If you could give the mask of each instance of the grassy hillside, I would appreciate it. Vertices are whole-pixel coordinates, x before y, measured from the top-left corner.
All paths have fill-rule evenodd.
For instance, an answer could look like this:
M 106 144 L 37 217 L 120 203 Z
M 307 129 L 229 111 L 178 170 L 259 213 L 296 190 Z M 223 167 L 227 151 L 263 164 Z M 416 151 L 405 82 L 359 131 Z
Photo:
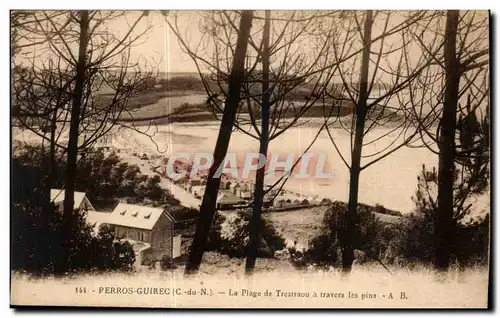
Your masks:
M 214 111 L 219 112 L 206 104 L 208 98 L 203 81 L 199 78 L 199 74 L 190 73 L 186 74 L 173 74 L 148 82 L 146 90 L 128 100 L 127 111 L 121 115 L 122 121 L 133 121 L 140 125 L 143 121 L 146 125 L 153 121 L 157 124 L 163 124 L 174 122 L 195 122 L 215 120 Z M 354 104 L 344 96 L 338 94 L 328 100 L 319 100 L 311 106 L 302 114 L 302 118 L 324 118 L 325 116 L 342 117 L 352 114 Z M 294 89 L 287 94 L 287 100 L 291 103 L 287 108 L 280 107 L 279 114 L 282 118 L 292 118 L 302 111 L 307 101 L 311 96 L 311 88 L 304 85 Z M 369 118 L 378 118 L 382 117 L 391 121 L 398 121 L 402 117 L 388 110 L 381 113 L 381 109 L 374 108 L 369 114 Z M 205 83 L 209 85 L 212 92 L 220 92 L 221 89 L 216 82 L 207 77 Z M 248 114 L 247 104 L 242 103 L 239 114 Z M 258 94 L 260 85 L 254 85 L 251 90 Z M 102 98 L 112 98 L 112 95 L 103 95 Z M 334 101 L 336 105 L 332 108 Z

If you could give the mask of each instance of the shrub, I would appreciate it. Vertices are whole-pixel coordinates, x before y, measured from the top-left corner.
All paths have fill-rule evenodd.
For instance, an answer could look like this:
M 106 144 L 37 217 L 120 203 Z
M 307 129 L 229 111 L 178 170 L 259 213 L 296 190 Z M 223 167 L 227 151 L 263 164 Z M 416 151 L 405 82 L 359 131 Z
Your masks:
M 217 212 L 212 224 L 207 246 L 207 250 L 217 251 L 232 257 L 245 257 L 247 254 L 247 246 L 249 241 L 249 237 L 251 220 L 251 214 L 247 212 L 240 212 L 224 216 Z M 260 230 L 260 234 L 259 257 L 274 257 L 274 252 L 285 248 L 285 241 L 277 232 L 273 225 L 265 219 L 261 219 Z
M 434 222 L 437 211 L 437 173 L 435 169 L 428 170 L 423 165 L 421 173 L 417 178 L 417 188 L 415 196 L 412 198 L 415 204 L 415 209 L 413 213 L 403 216 L 401 226 L 391 245 L 391 258 L 398 256 L 403 258 L 408 262 L 414 262 L 429 263 L 433 261 L 435 251 L 434 238 Z M 466 221 L 471 212 L 470 207 L 473 206 L 462 202 L 469 202 L 470 198 L 485 190 L 482 178 L 477 178 L 478 185 L 471 183 L 469 192 L 464 191 L 463 182 L 471 182 L 470 177 L 460 178 L 457 173 L 455 179 L 454 204 L 454 236 L 450 252 L 453 260 L 462 265 L 487 263 L 489 248 L 489 215 L 482 217 L 475 217 Z
M 325 213 L 320 234 L 312 239 L 309 249 L 303 252 L 297 251 L 294 249 L 289 249 L 292 263 L 297 267 L 301 267 L 310 264 L 315 264 L 319 266 L 338 266 L 341 260 L 340 251 L 344 242 L 349 239 L 354 248 L 365 252 L 370 258 L 377 258 L 381 251 L 385 250 L 387 244 L 383 238 L 379 233 L 383 232 L 385 225 L 380 222 L 373 214 L 370 208 L 365 205 L 358 205 L 358 210 L 355 229 L 356 234 L 352 237 L 346 237 L 345 228 L 345 223 L 347 211 L 347 204 L 339 201 L 335 201 L 329 210 Z
M 57 212 L 54 206 L 51 210 L 44 209 L 39 206 L 31 206 L 27 204 L 14 204 L 12 211 L 12 238 L 11 269 L 16 270 L 23 270 L 35 274 L 62 274 L 56 272 L 58 263 L 62 256 L 61 243 L 63 233 L 69 233 L 69 255 L 68 262 L 70 272 L 94 270 L 107 270 L 130 271 L 133 267 L 135 260 L 134 252 L 129 243 L 118 242 L 111 231 L 105 227 L 96 235 L 90 226 L 86 223 L 84 214 L 75 211 L 71 224 L 71 228 L 68 232 L 61 213 Z
M 384 206 L 378 203 L 375 206 L 375 212 L 379 213 L 386 214 L 387 210 Z
M 178 205 L 168 205 L 167 204 L 166 209 L 173 218 L 178 222 L 180 222 L 189 220 L 193 220 L 198 217 L 199 213 L 197 209 L 186 207 Z
M 129 165 L 114 153 L 106 155 L 102 150 L 96 150 L 88 153 L 79 161 L 75 183 L 76 191 L 83 191 L 96 208 L 104 208 L 115 205 L 117 200 L 129 198 L 127 201 L 131 203 L 141 203 L 145 201 L 152 205 L 160 205 L 165 203 L 169 193 L 160 187 L 161 178 L 157 176 L 149 177 L 140 173 L 140 168 L 135 165 Z M 46 175 L 46 167 L 44 163 L 48 162 L 48 154 L 43 152 L 41 146 L 19 145 L 14 146 L 13 173 L 16 179 L 23 180 L 23 182 L 14 183 L 13 198 L 24 200 L 25 184 L 44 179 Z M 53 188 L 63 188 L 64 180 L 64 174 L 59 173 L 54 175 Z M 57 170 L 64 171 L 64 159 L 58 163 Z M 170 194 L 169 201 L 173 201 Z M 56 157 L 61 156 L 57 153 Z
M 399 227 L 392 243 L 391 242 L 391 247 L 385 258 L 388 263 L 393 263 L 396 257 L 403 259 L 405 263 L 413 263 L 418 262 L 429 263 L 432 261 L 434 253 L 434 223 L 430 216 L 420 213 L 411 213 L 403 216 Z

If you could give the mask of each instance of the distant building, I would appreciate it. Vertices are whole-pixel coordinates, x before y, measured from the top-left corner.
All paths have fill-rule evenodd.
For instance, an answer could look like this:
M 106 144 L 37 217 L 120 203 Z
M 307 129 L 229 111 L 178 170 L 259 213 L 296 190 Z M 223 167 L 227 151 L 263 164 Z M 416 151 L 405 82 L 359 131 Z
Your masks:
M 234 182 L 230 185 L 230 190 L 232 194 L 237 195 L 235 196 L 240 197 L 241 189 L 240 183 Z
M 86 196 L 85 192 L 78 192 L 74 191 L 74 210 L 89 211 L 96 211 L 92 205 Z M 63 205 L 65 194 L 65 190 L 59 189 L 51 189 L 50 196 L 51 194 L 51 202 L 53 202 L 61 213 L 63 212 Z
M 248 183 L 242 183 L 240 186 L 241 191 L 244 192 L 248 192 L 246 191 L 252 192 L 253 190 L 253 185 Z
M 324 205 L 329 204 L 333 203 L 332 202 L 331 200 L 327 198 L 323 198 L 320 203 Z
M 223 189 L 226 190 L 230 189 L 231 183 L 232 185 L 231 181 L 223 181 L 221 180 L 220 184 L 219 189 Z
M 227 192 L 223 192 L 219 194 L 217 198 L 217 209 L 232 208 L 241 204 L 246 203 L 241 198 L 237 197 L 233 194 Z
M 263 206 L 265 207 L 269 207 L 273 205 L 275 197 L 274 196 L 269 194 L 265 194 L 263 198 Z
M 87 211 L 86 215 L 86 219 L 87 223 L 91 226 L 96 234 L 99 233 L 99 229 L 100 231 L 102 225 L 107 224 L 109 217 L 112 213 L 106 212 Z
M 100 226 L 105 224 L 112 227 L 117 238 L 129 240 L 133 245 L 138 242 L 145 243 L 145 247 L 141 249 L 141 255 L 135 255 L 143 261 L 152 260 L 161 260 L 165 255 L 171 259 L 180 256 L 180 246 L 175 246 L 174 241 L 179 245 L 180 239 L 174 239 L 174 226 L 175 220 L 169 213 L 160 208 L 156 208 L 137 205 L 120 203 L 115 208 L 111 213 L 100 213 L 101 214 L 92 213 L 87 220 L 89 223 L 93 221 Z M 107 214 L 107 216 L 101 215 Z
M 203 175 L 201 175 L 201 185 L 206 185 L 208 177 L 209 176 Z
M 307 199 L 311 205 L 316 205 L 320 203 L 319 196 L 315 195 L 316 196 L 308 196 Z
M 189 185 L 193 187 L 196 186 L 201 186 L 202 184 L 202 180 L 200 179 L 189 179 Z
M 287 202 L 283 199 L 278 199 L 280 200 L 275 200 L 274 202 L 274 206 L 277 207 L 284 207 L 286 203 Z
M 179 158 L 175 160 L 173 164 L 174 172 L 177 173 L 186 172 L 190 172 L 191 168 L 191 166 L 190 162 L 181 158 Z
M 112 148 L 113 148 L 113 135 L 109 134 L 106 134 L 100 138 L 97 139 L 95 143 L 94 148 L 98 149 L 102 149 L 109 150 Z
M 195 186 L 191 187 L 191 192 L 195 197 L 200 198 L 202 197 L 205 191 L 205 186 L 199 185 L 200 186 Z
M 251 200 L 252 198 L 252 193 L 249 191 L 241 191 L 240 194 L 240 198 L 246 200 Z
M 274 189 L 270 189 L 268 193 L 273 196 L 276 196 L 278 194 L 278 190 L 273 188 Z

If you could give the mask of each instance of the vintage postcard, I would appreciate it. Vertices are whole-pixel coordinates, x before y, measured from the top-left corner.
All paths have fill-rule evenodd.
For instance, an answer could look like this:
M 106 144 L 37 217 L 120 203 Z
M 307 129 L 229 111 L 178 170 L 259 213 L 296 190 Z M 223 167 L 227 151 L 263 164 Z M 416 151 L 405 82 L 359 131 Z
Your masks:
M 490 15 L 489 11 L 423 10 L 412 11 L 370 10 L 291 11 L 275 10 L 179 11 L 19 10 L 10 12 L 11 52 L 11 306 L 55 306 L 169 308 L 489 308 L 490 214 Z

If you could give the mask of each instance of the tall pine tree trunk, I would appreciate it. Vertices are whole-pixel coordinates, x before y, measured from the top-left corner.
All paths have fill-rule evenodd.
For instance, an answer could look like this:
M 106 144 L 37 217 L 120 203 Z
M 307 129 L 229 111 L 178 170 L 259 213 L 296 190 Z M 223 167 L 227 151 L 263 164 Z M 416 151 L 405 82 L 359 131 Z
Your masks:
M 73 224 L 74 201 L 75 183 L 77 167 L 78 143 L 80 120 L 80 113 L 82 106 L 82 100 L 83 88 L 85 80 L 86 70 L 86 54 L 88 41 L 89 23 L 89 15 L 88 11 L 81 11 L 79 14 L 80 19 L 79 24 L 80 24 L 79 47 L 78 61 L 76 67 L 76 71 L 75 86 L 73 96 L 68 144 L 67 155 L 67 162 L 65 180 L 65 195 L 63 205 L 63 215 L 64 225 L 62 233 L 61 243 L 62 253 L 58 272 L 66 272 L 69 268 L 69 262 L 70 237 Z
M 267 155 L 269 140 L 269 113 L 270 103 L 269 78 L 269 48 L 270 26 L 270 11 L 266 9 L 265 18 L 265 23 L 263 33 L 263 48 L 262 61 L 263 65 L 262 78 L 262 89 L 261 112 L 262 116 L 261 120 L 261 131 L 259 153 L 265 158 Z M 265 169 L 265 164 L 257 170 L 254 195 L 252 220 L 250 230 L 250 238 L 248 248 L 248 253 L 246 263 L 246 273 L 251 274 L 255 266 L 257 256 L 258 256 L 260 238 L 259 233 L 260 231 L 261 215 L 263 204 Z
M 194 237 L 190 250 L 188 263 L 185 268 L 185 274 L 193 274 L 197 272 L 201 263 L 213 217 L 215 213 L 217 197 L 220 184 L 220 178 L 213 178 L 219 166 L 223 162 L 226 155 L 238 107 L 240 103 L 242 83 L 245 77 L 245 62 L 247 49 L 253 17 L 253 11 L 244 11 L 241 17 L 237 41 L 236 49 L 231 72 L 228 91 L 228 97 L 225 105 L 218 136 L 214 152 L 214 162 L 209 172 L 207 182 Z
M 55 179 L 56 179 L 57 173 L 56 147 L 56 142 L 57 142 L 56 138 L 57 122 L 57 112 L 59 108 L 57 108 L 54 112 L 51 122 L 51 126 L 50 137 L 51 138 L 49 156 L 50 156 L 49 161 L 49 172 L 47 177 L 46 184 L 47 188 L 49 188 L 49 197 L 50 195 L 50 190 Z
M 435 268 L 439 270 L 447 270 L 449 265 L 451 242 L 453 242 L 454 225 L 453 218 L 453 195 L 454 173 L 455 145 L 455 133 L 460 77 L 459 64 L 456 53 L 456 41 L 459 18 L 459 12 L 455 10 L 449 10 L 447 14 L 444 44 L 444 55 L 445 63 L 446 83 L 442 117 L 440 121 L 439 151 L 438 190 L 438 196 L 437 200 L 438 210 L 435 222 L 435 241 L 436 245 L 435 256 Z
M 371 35 L 373 20 L 373 11 L 367 10 L 365 20 L 363 33 L 363 47 L 359 88 L 359 96 L 357 104 L 355 106 L 355 137 L 352 152 L 350 174 L 350 183 L 348 209 L 345 222 L 345 235 L 343 235 L 344 242 L 342 248 L 342 271 L 348 273 L 351 271 L 352 265 L 354 258 L 354 248 L 353 243 L 356 239 L 356 231 L 357 207 L 358 203 L 360 168 L 364 133 L 367 108 L 368 90 L 368 77 L 370 57 L 371 41 Z
M 54 112 L 51 119 L 50 130 L 50 140 L 48 157 L 44 156 L 44 160 L 47 160 L 44 164 L 48 172 L 44 178 L 42 186 L 43 186 L 42 206 L 44 207 L 44 217 L 49 217 L 49 214 L 53 212 L 51 208 L 52 204 L 51 196 L 50 192 L 57 172 L 56 151 L 56 143 L 57 113 L 58 107 Z

